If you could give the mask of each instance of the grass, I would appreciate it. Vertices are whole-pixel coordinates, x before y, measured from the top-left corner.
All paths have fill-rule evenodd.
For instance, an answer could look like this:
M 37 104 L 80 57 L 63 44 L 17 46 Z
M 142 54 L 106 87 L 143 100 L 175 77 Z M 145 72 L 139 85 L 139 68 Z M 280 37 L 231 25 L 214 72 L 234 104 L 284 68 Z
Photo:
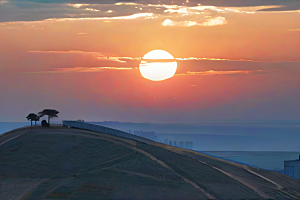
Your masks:
M 123 146 L 113 144 L 105 140 L 101 140 L 69 135 L 45 134 L 32 133 L 34 134 L 26 134 L 7 143 L 1 146 L 0 147 L 0 171 L 8 176 L 12 177 L 35 178 L 46 178 L 58 174 L 61 178 L 70 176 L 75 173 L 82 173 L 106 161 L 133 153 L 134 151 Z
M 206 199 L 202 193 L 183 181 L 160 181 L 149 178 L 137 176 L 130 176 L 126 173 L 122 173 L 111 170 L 104 170 L 91 174 L 86 174 L 82 176 L 78 176 L 70 181 L 67 186 L 63 185 L 47 196 L 47 199 L 58 199 L 58 196 L 68 195 L 68 199 L 134 199 L 172 199 L 185 199 L 189 200 L 196 199 Z
M 185 182 L 168 170 L 162 167 L 156 162 L 140 154 L 136 157 L 135 151 L 124 146 L 120 145 L 116 145 L 103 139 L 97 139 L 68 134 L 44 134 L 42 130 L 32 130 L 27 134 L 23 135 L 0 146 L 0 173 L 1 171 L 0 184 L 10 182 L 10 187 L 5 188 L 5 191 L 0 192 L 0 199 L 7 199 L 6 196 L 2 197 L 1 194 L 19 194 L 21 189 L 25 191 L 26 187 L 15 187 L 24 179 L 29 183 L 41 180 L 46 180 L 35 187 L 30 193 L 26 193 L 26 200 L 53 199 L 146 199 L 185 199 L 189 200 L 196 199 L 207 199 L 202 193 L 189 184 Z M 116 168 L 150 175 L 158 178 L 152 178 L 109 170 L 104 168 Z
M 20 194 L 25 191 L 26 187 L 17 187 L 21 183 L 28 183 L 28 187 L 34 183 L 39 183 L 33 190 L 26 194 L 26 200 L 53 199 L 150 199 L 185 199 L 189 200 L 198 199 L 207 199 L 204 194 L 177 176 L 170 170 L 163 167 L 146 156 L 124 146 L 114 144 L 104 139 L 84 137 L 79 134 L 81 130 L 76 130 L 77 135 L 58 133 L 52 134 L 43 130 L 30 130 L 28 134 L 23 135 L 0 146 L 0 184 L 9 183 L 4 192 L 0 191 L 0 199 L 6 199 L 1 194 Z M 230 177 L 200 162 L 189 157 L 178 154 L 160 147 L 139 143 L 137 147 L 151 154 L 168 165 L 176 172 L 197 184 L 218 199 L 262 199 L 259 195 L 251 189 Z M 223 162 L 203 156 L 190 153 L 189 155 L 238 176 L 239 175 L 246 176 L 245 170 L 237 168 Z M 249 181 L 253 180 L 257 184 L 264 183 L 256 177 L 248 176 Z M 270 191 L 275 198 L 284 197 L 273 191 Z M 126 171 L 119 173 L 116 169 Z M 138 174 L 147 175 L 150 177 L 144 177 Z M 66 132 L 73 133 L 71 129 Z M 40 179 L 45 182 L 40 183 Z
M 193 159 L 156 146 L 153 146 L 141 143 L 138 147 L 148 152 L 171 167 L 178 173 L 189 179 L 194 182 L 201 187 L 218 199 L 262 199 L 256 192 L 244 185 L 230 177 L 198 161 Z
M 138 152 L 137 156 L 136 156 L 131 159 L 129 159 L 124 162 L 120 162 L 112 167 L 115 167 L 113 168 L 124 170 L 136 172 L 141 173 L 152 176 L 157 178 L 169 180 L 178 181 L 182 181 L 182 179 L 168 169 L 165 168 L 155 161 L 152 160 L 148 157 Z

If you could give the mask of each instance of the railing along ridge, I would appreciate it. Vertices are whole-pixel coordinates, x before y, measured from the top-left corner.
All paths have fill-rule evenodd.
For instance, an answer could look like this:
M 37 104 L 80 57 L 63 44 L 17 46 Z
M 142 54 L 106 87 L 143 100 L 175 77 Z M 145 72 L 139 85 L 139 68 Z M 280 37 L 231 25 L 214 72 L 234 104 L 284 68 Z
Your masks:
M 73 121 L 63 121 L 63 126 L 72 128 L 76 128 L 80 129 L 93 131 L 96 132 L 103 133 L 111 135 L 125 138 L 139 141 L 147 143 L 151 143 L 155 141 L 145 138 L 122 131 L 115 129 L 99 125 L 95 124 L 85 123 L 87 122 Z

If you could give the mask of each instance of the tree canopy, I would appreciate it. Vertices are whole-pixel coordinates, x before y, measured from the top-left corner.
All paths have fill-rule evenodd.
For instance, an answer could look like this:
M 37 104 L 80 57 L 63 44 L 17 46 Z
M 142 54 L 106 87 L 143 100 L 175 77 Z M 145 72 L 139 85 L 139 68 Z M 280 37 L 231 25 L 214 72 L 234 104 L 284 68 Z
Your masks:
M 50 124 L 50 118 L 58 117 L 58 115 L 56 115 L 60 112 L 59 111 L 52 109 L 45 109 L 37 114 L 41 117 L 42 117 L 46 115 L 48 115 L 48 124 Z
M 37 114 L 33 113 L 31 113 L 26 117 L 28 121 L 29 119 L 31 122 L 31 127 L 32 125 L 32 121 L 35 121 L 35 125 L 37 120 L 38 122 L 40 118 Z

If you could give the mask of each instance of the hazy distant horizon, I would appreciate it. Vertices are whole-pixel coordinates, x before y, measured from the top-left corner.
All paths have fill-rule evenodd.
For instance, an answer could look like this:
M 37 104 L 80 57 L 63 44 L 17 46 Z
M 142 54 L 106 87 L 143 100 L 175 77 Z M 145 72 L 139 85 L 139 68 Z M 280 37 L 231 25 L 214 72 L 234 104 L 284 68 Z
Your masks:
M 246 121 L 240 120 L 232 120 L 237 123 L 228 123 L 228 119 L 226 123 L 145 123 L 123 122 L 86 122 L 104 126 L 120 130 L 126 132 L 134 133 L 134 131 L 155 132 L 157 142 L 162 142 L 166 139 L 179 142 L 180 141 L 194 141 L 194 150 L 205 151 L 288 151 L 300 151 L 300 126 L 299 120 L 284 120 L 276 121 L 272 120 L 250 121 L 253 123 L 240 123 Z M 7 131 L 24 126 L 30 125 L 30 122 L 0 122 L 0 134 Z M 60 123 L 62 122 L 52 119 L 50 123 Z
M 221 123 L 225 123 L 229 124 L 236 123 L 240 123 L 251 124 L 256 123 L 269 124 L 281 122 L 282 123 L 295 124 L 299 124 L 300 126 L 300 119 L 209 119 L 205 120 L 202 120 L 198 122 L 145 122 L 125 121 L 120 121 L 106 120 L 102 121 L 94 120 L 84 121 L 89 123 L 96 122 L 102 122 L 100 123 L 106 122 L 110 122 L 129 123 L 137 123 L 144 124 L 142 123 L 157 124 L 195 124 L 212 123 L 216 123 L 214 124 Z M 56 120 L 59 118 L 55 118 L 50 120 L 51 123 L 59 122 L 62 123 L 62 121 L 67 120 L 76 121 L 79 119 L 68 119 Z M 0 123 L 22 123 L 29 122 L 30 124 L 30 121 L 24 121 L 0 121 Z M 47 120 L 47 118 L 43 118 L 43 120 Z M 36 122 L 40 124 L 40 121 Z

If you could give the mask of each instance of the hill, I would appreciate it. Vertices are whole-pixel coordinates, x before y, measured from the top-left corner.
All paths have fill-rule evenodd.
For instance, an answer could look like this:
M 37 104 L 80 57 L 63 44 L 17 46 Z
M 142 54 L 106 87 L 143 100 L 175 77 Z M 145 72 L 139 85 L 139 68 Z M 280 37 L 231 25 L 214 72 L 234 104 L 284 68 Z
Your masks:
M 185 199 L 189 200 L 197 199 L 300 199 L 300 181 L 278 173 L 249 167 L 214 158 L 195 152 L 155 142 L 142 142 L 123 138 L 101 133 L 77 129 L 58 127 L 51 128 L 19 129 L 0 135 L 0 199 L 11 200 L 21 199 L 23 200 L 48 199 L 123 199 Z

